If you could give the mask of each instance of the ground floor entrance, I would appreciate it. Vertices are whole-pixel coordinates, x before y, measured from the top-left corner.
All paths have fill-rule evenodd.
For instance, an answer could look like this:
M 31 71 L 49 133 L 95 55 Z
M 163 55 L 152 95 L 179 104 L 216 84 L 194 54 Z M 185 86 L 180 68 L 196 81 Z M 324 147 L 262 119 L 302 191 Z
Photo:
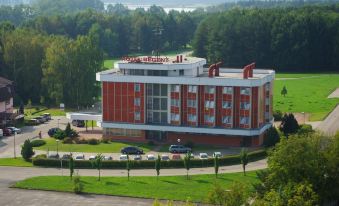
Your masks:
M 154 131 L 148 130 L 150 131 L 146 131 L 146 138 L 147 140 L 151 140 L 161 142 L 166 142 L 167 140 L 167 132 L 161 131 Z

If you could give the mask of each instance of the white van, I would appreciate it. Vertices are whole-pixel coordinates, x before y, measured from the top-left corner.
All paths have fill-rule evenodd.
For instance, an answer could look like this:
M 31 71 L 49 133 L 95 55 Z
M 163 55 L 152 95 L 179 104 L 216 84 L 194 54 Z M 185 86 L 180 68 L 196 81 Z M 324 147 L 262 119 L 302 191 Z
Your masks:
M 3 137 L 3 131 L 4 130 L 0 129 L 0 137 Z

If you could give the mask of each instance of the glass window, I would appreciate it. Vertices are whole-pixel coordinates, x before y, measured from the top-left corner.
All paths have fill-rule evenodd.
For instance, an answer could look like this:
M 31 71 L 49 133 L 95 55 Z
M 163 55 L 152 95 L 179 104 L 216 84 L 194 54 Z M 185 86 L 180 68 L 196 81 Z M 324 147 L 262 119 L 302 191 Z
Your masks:
M 232 120 L 231 116 L 223 116 L 222 120 L 223 124 L 231 124 L 231 118 Z
M 153 98 L 153 110 L 160 110 L 160 98 Z
M 171 91 L 174 92 L 179 92 L 179 87 L 180 89 L 179 85 L 171 85 Z
M 210 123 L 214 123 L 214 116 L 209 115 L 205 115 L 204 118 L 205 122 Z
M 244 117 L 243 115 L 240 119 L 240 124 L 249 124 L 249 117 Z
M 240 93 L 243 95 L 250 95 L 250 88 L 246 87 L 241 87 Z
M 171 113 L 171 121 L 179 121 L 179 114 Z
M 174 106 L 179 107 L 179 100 L 177 99 L 171 99 L 171 106 Z
M 266 98 L 265 100 L 265 104 L 268 105 L 270 104 L 270 98 Z
M 163 123 L 167 123 L 167 112 L 161 112 L 161 121 L 159 122 Z
M 161 96 L 167 96 L 168 92 L 167 87 L 167 85 L 163 84 L 161 86 Z
M 135 112 L 134 117 L 135 120 L 140 120 L 141 119 L 140 112 Z
M 232 101 L 223 101 L 223 103 L 222 108 L 227 109 L 232 107 L 231 102 Z
M 214 108 L 215 102 L 213 101 L 207 101 L 209 100 L 205 101 L 205 107 L 208 108 Z
M 188 114 L 188 121 L 192 122 L 196 122 L 196 117 L 198 117 L 194 114 Z
M 140 84 L 136 83 L 135 85 L 134 83 L 134 91 L 136 92 L 140 92 Z
M 160 122 L 160 112 L 153 112 L 153 122 L 158 123 Z
M 183 76 L 184 74 L 184 70 L 179 70 L 179 76 Z
M 250 103 L 248 102 L 241 102 L 240 105 L 240 109 L 247 110 L 251 109 L 250 108 Z
M 167 108 L 167 99 L 163 98 L 161 100 L 161 110 L 166 110 Z
M 153 84 L 153 96 L 160 96 L 160 85 L 158 84 Z
M 205 93 L 212 94 L 216 93 L 215 92 L 215 87 L 213 86 L 205 86 Z
M 197 86 L 193 85 L 189 85 L 189 89 L 188 89 L 190 93 L 196 93 L 197 91 Z
M 223 94 L 232 94 L 233 92 L 233 88 L 231 87 L 223 87 Z
M 194 109 L 197 105 L 197 101 L 195 100 L 188 99 L 187 102 L 188 107 L 194 107 Z
M 140 106 L 141 102 L 140 98 L 135 98 L 134 101 L 134 106 Z

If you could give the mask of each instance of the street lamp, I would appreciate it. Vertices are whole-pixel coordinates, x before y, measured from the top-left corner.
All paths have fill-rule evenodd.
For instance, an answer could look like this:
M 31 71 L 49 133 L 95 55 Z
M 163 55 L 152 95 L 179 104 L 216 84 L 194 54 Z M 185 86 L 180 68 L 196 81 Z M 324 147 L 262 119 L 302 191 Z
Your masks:
M 56 141 L 57 145 L 57 156 L 59 156 L 58 153 L 58 144 L 60 140 L 57 139 Z
M 61 119 L 57 119 L 58 123 L 58 129 L 59 127 L 59 120 Z
M 305 124 L 305 112 L 301 112 L 303 115 L 303 124 Z
M 17 132 L 14 132 L 14 158 L 16 158 L 16 137 L 15 139 Z
M 179 137 L 177 140 L 178 144 L 180 144 L 181 139 Z

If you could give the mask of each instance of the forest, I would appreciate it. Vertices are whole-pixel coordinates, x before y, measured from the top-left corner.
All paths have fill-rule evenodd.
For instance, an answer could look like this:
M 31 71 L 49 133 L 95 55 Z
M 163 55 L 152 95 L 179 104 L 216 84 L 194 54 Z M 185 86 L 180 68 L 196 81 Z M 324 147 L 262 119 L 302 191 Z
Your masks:
M 193 12 L 185 12 L 171 11 L 167 14 L 163 8 L 155 5 L 146 10 L 142 9 L 130 10 L 122 4 L 109 5 L 105 9 L 101 1 L 83 0 L 65 0 L 61 1 L 45 0 L 36 0 L 32 5 L 0 6 L 0 75 L 14 81 L 16 85 L 16 93 L 15 104 L 31 102 L 35 104 L 55 105 L 61 102 L 65 103 L 67 107 L 87 106 L 96 101 L 100 92 L 100 87 L 95 79 L 95 73 L 104 69 L 103 60 L 111 58 L 118 58 L 130 54 L 149 54 L 158 48 L 160 52 L 171 51 L 176 51 L 187 47 L 192 48 L 196 56 L 207 58 L 209 63 L 222 60 L 225 66 L 236 67 L 241 67 L 253 61 L 257 62 L 258 67 L 271 68 L 281 71 L 338 71 L 339 51 L 339 21 L 338 16 L 339 4 L 334 4 L 299 6 L 272 6 L 272 1 L 257 8 L 238 5 L 234 8 L 225 8 L 218 11 L 211 11 L 198 9 Z M 162 35 L 155 35 L 157 29 L 162 29 Z M 261 8 L 269 5 L 274 8 Z M 257 5 L 256 1 L 252 1 L 252 5 Z

